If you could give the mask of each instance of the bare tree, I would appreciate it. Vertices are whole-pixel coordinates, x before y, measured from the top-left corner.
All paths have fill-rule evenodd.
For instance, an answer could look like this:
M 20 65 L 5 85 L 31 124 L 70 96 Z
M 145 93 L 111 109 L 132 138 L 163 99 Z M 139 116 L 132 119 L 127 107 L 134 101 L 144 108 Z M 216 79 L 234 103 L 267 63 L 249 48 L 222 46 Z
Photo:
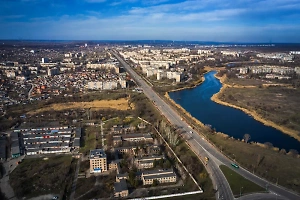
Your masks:
M 265 157 L 259 154 L 258 153 L 256 165 L 258 167 L 263 161 Z
M 250 134 L 244 134 L 243 138 L 246 143 L 248 143 L 248 142 L 251 138 Z
M 298 155 L 298 151 L 294 149 L 290 149 L 288 153 L 288 155 L 290 155 L 294 157 L 297 157 Z
M 278 152 L 285 155 L 287 153 L 285 149 L 282 149 Z

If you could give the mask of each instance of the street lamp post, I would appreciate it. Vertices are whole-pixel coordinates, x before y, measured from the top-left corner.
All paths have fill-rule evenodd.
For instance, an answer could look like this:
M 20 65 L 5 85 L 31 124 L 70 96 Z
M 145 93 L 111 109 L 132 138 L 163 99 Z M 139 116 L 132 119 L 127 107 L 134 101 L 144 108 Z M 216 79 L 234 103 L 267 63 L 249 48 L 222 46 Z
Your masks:
M 242 194 L 242 191 L 243 187 L 240 187 L 240 198 Z

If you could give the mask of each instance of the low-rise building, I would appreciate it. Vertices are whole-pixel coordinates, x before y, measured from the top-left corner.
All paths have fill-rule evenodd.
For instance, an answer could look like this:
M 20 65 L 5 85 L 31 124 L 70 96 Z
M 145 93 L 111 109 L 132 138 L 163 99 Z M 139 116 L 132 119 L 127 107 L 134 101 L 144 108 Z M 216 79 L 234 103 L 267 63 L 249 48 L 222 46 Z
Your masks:
M 123 179 L 126 180 L 128 179 L 128 173 L 123 173 L 125 174 L 117 174 L 116 177 L 116 182 L 121 182 L 119 181 Z
M 45 127 L 25 129 L 17 129 L 12 132 L 15 133 L 20 134 L 26 155 L 44 154 L 55 153 L 67 153 L 71 151 L 71 148 L 75 149 L 80 147 L 81 128 L 71 128 L 67 126 L 62 127 Z
M 131 153 L 129 154 L 134 153 L 134 151 L 135 151 L 137 147 L 135 146 L 129 146 L 127 147 L 117 147 L 112 150 L 117 151 L 115 152 L 123 154 L 126 153 Z
M 158 156 L 147 156 L 139 158 L 136 158 L 135 161 L 134 161 L 137 168 L 140 169 L 153 168 L 154 166 L 154 161 L 157 160 L 164 159 L 164 156 L 162 155 Z
M 128 190 L 127 184 L 125 179 L 121 179 L 120 182 L 115 182 L 114 185 L 114 197 L 118 198 L 119 197 L 127 197 L 129 193 Z
M 142 141 L 149 142 L 153 142 L 153 138 L 152 138 L 150 133 L 146 133 L 144 134 L 125 134 L 121 136 L 123 141 L 138 142 Z
M 113 145 L 116 146 L 121 145 L 123 141 L 134 142 L 143 142 L 141 141 L 148 143 L 153 143 L 153 138 L 152 138 L 150 133 L 141 134 L 137 134 L 138 133 L 134 134 L 129 134 L 117 135 L 113 136 Z
M 177 177 L 173 169 L 166 169 L 168 170 L 158 169 L 160 170 L 143 171 L 141 176 L 143 183 L 143 185 L 149 185 L 153 184 L 154 180 L 158 181 L 160 184 L 163 183 L 174 183 L 177 181 Z

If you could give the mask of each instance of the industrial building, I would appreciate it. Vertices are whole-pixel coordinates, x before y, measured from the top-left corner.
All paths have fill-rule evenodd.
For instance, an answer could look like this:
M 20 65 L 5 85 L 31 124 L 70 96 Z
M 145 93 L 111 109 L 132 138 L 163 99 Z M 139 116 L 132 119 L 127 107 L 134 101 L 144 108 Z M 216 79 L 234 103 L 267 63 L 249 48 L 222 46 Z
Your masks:
M 60 127 L 47 127 L 24 129 L 17 129 L 12 132 L 11 138 L 18 136 L 22 142 L 22 148 L 16 146 L 18 142 L 12 142 L 12 150 L 14 149 L 14 154 L 16 158 L 18 154 L 17 149 L 24 149 L 26 155 L 46 154 L 53 153 L 67 153 L 74 149 L 78 149 L 80 145 L 81 128 L 77 128 L 66 126 Z M 13 150 L 11 154 L 13 155 Z

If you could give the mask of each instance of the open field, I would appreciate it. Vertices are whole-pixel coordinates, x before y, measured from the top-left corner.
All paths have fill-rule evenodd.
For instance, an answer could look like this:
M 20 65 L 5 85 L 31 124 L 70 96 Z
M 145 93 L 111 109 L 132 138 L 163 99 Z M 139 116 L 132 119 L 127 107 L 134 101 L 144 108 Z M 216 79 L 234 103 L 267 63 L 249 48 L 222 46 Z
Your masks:
M 215 133 L 210 129 L 204 126 L 204 124 L 193 117 L 180 106 L 173 101 L 166 94 L 166 98 L 181 115 L 185 121 L 189 122 L 192 127 L 200 133 L 204 134 L 207 139 L 217 147 L 226 155 L 236 160 L 238 164 L 246 168 L 250 171 L 274 183 L 278 183 L 278 184 L 293 190 L 300 192 L 300 159 L 292 156 L 293 155 L 286 155 L 286 151 L 278 151 L 278 149 L 269 149 L 253 144 L 248 144 L 234 139 L 224 138 L 224 135 Z
M 262 80 L 257 79 L 241 78 L 231 78 L 233 79 L 228 79 L 226 80 L 226 84 L 233 86 L 261 86 L 261 85 L 269 83 L 269 82 Z
M 213 100 L 219 103 L 229 105 L 234 105 L 246 110 L 250 111 L 249 113 L 258 120 L 264 123 L 280 130 L 292 136 L 300 141 L 300 105 L 299 101 L 300 91 L 299 89 L 295 89 L 284 87 L 277 86 L 275 87 L 263 87 L 245 88 L 225 87 L 219 94 L 214 96 Z
M 96 178 L 98 177 L 92 176 L 88 178 L 79 178 L 77 181 L 75 194 L 75 198 L 77 198 L 84 194 L 94 187 L 94 186 L 96 182 Z
M 208 139 L 212 142 L 224 153 L 233 160 L 234 158 L 238 164 L 246 168 L 250 171 L 272 182 L 294 190 L 300 193 L 300 159 L 296 158 L 291 155 L 285 155 L 284 152 L 280 152 L 258 146 L 255 144 L 247 144 L 243 142 L 233 139 L 225 138 L 219 134 L 208 134 Z
M 43 112 L 48 111 L 54 110 L 57 111 L 72 109 L 86 109 L 90 108 L 93 110 L 110 108 L 113 109 L 121 110 L 125 110 L 132 109 L 130 108 L 128 103 L 128 99 L 124 98 L 116 100 L 95 100 L 91 102 L 71 102 L 65 103 L 51 104 L 39 109 L 32 111 L 28 112 L 28 114 L 32 115 Z
M 116 174 L 112 173 L 107 176 L 103 176 L 91 177 L 88 179 L 84 180 L 78 179 L 79 188 L 75 190 L 80 193 L 77 194 L 75 192 L 76 197 L 78 200 L 82 200 L 98 198 L 111 198 L 112 196 L 114 183 L 115 181 L 115 175 Z M 97 182 L 92 188 L 93 183 L 95 183 L 97 178 Z
M 243 194 L 253 193 L 260 192 L 264 192 L 265 190 L 265 189 L 246 179 L 240 175 L 238 174 L 233 170 L 224 165 L 221 165 L 220 168 L 225 176 L 230 186 L 234 196 L 237 197 L 241 196 Z
M 34 158 L 24 159 L 20 165 L 10 174 L 10 182 L 15 192 L 18 197 L 28 197 L 26 198 L 52 193 L 61 194 L 61 196 L 65 195 L 70 192 L 70 187 L 72 183 L 72 180 L 76 166 L 76 161 L 70 156 L 52 156 L 45 160 L 41 158 Z

